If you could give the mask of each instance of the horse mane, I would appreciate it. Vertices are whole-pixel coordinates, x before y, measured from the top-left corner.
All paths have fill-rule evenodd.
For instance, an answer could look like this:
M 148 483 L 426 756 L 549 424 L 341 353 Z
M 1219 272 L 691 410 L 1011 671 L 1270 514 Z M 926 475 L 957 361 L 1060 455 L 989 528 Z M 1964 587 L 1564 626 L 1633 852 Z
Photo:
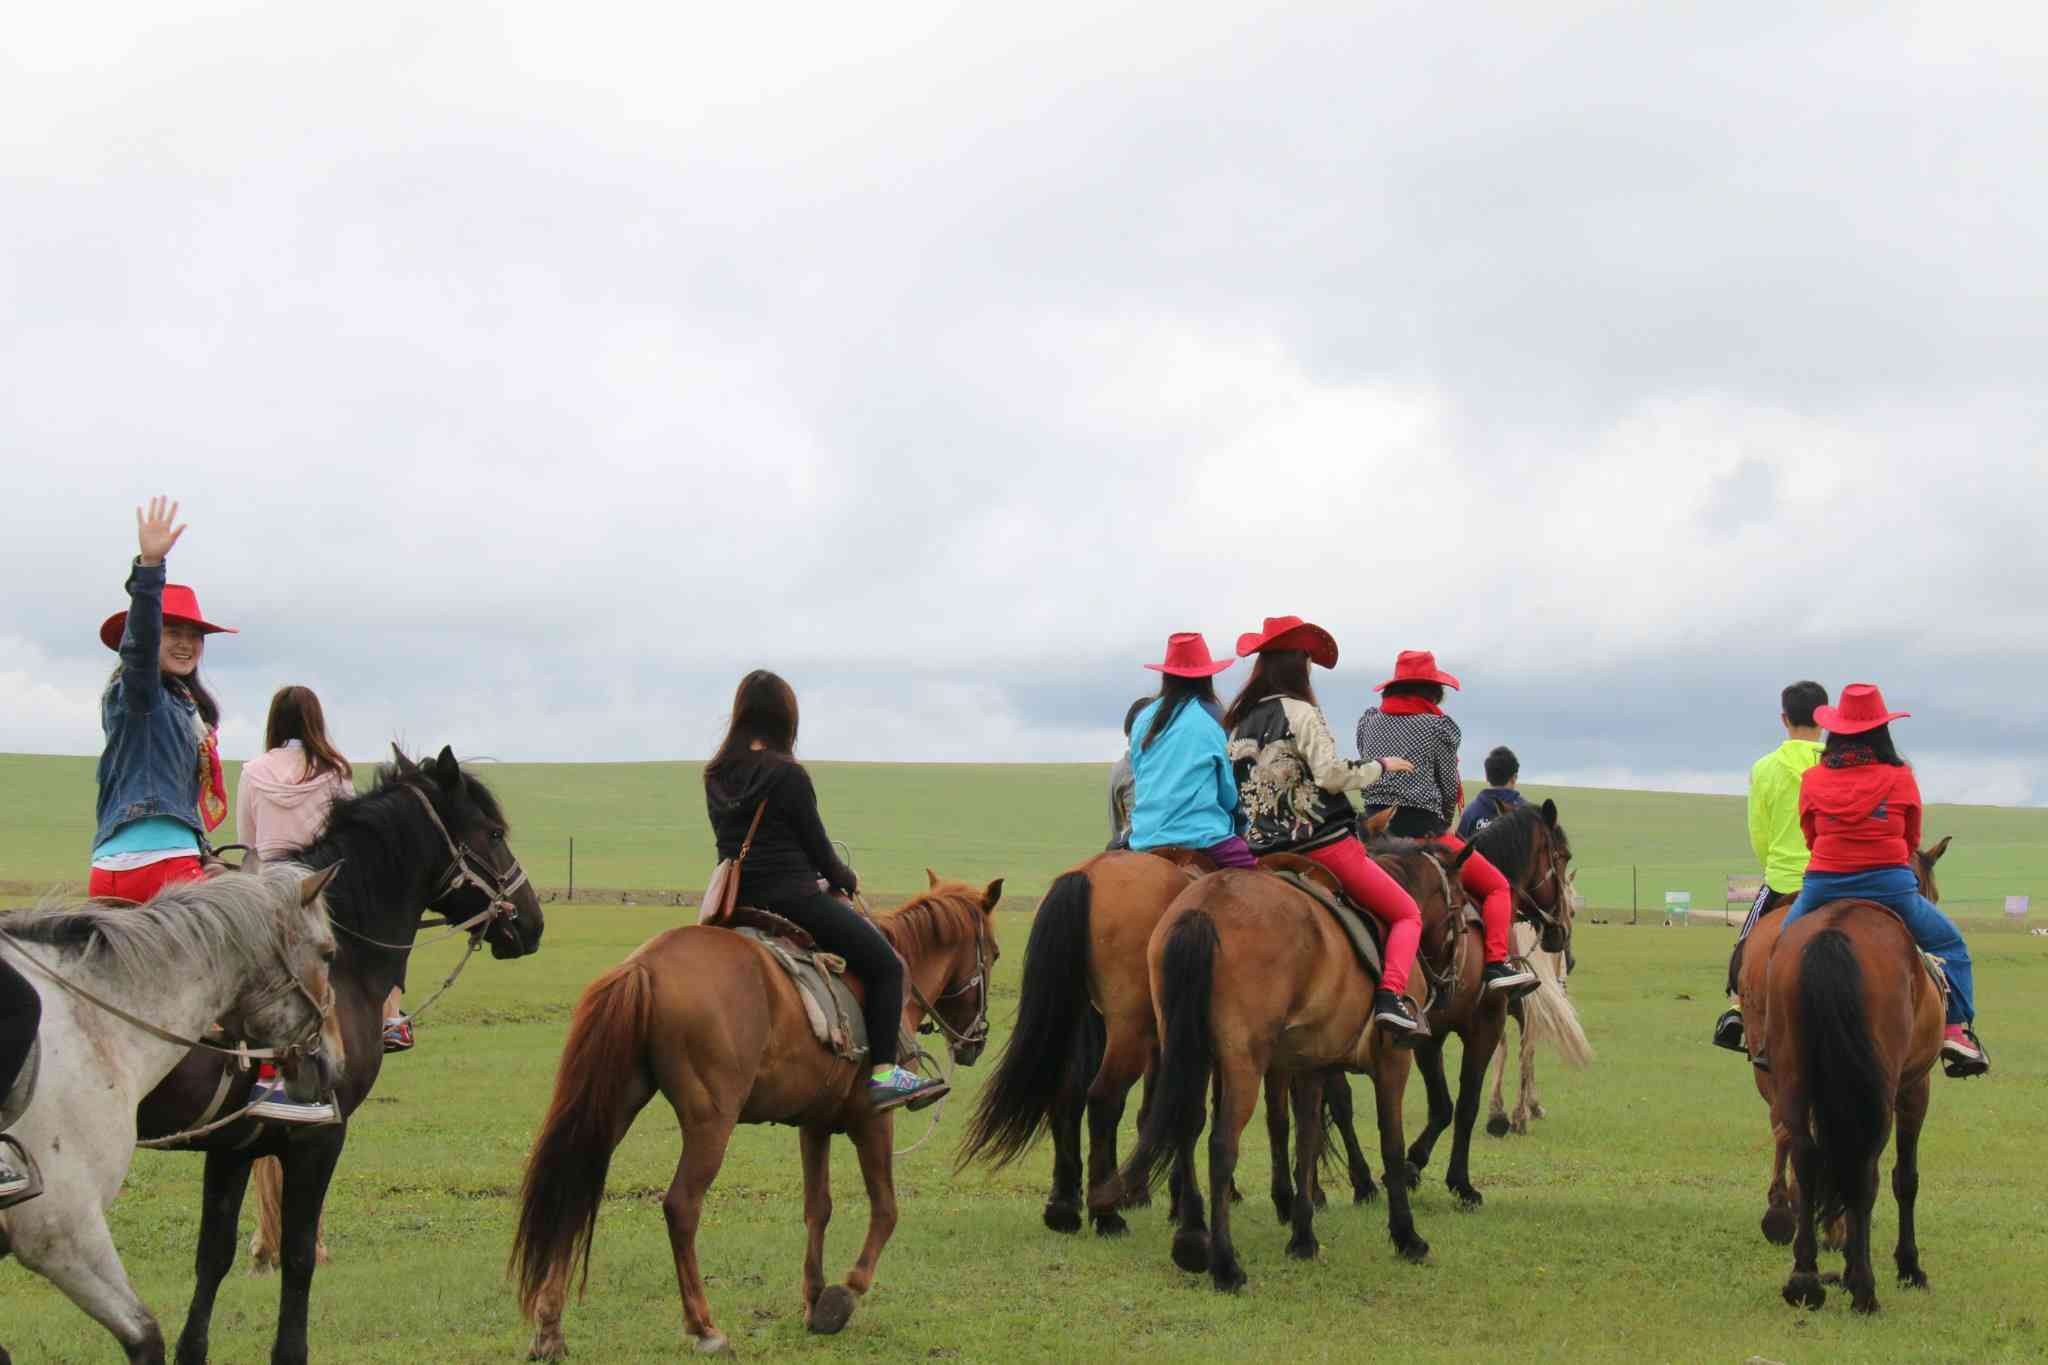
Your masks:
M 1520 882 L 1529 872 L 1535 857 L 1538 832 L 1545 824 L 1542 808 L 1531 802 L 1511 808 L 1475 832 L 1470 842 L 1512 885 Z M 1553 828 L 1558 841 L 1562 845 L 1562 830 Z
M 876 914 L 874 922 L 906 960 L 959 941 L 973 934 L 973 917 L 980 914 L 981 890 L 963 882 L 943 881 L 894 909 Z
M 308 869 L 292 862 L 265 863 L 258 874 L 225 876 L 173 884 L 146 903 L 131 907 L 47 897 L 34 908 L 0 912 L 0 932 L 20 942 L 40 944 L 109 973 L 124 987 L 145 992 L 159 985 L 168 966 L 199 961 L 230 966 L 237 974 L 248 975 L 265 964 L 280 942 L 276 909 L 286 895 L 294 906 Z

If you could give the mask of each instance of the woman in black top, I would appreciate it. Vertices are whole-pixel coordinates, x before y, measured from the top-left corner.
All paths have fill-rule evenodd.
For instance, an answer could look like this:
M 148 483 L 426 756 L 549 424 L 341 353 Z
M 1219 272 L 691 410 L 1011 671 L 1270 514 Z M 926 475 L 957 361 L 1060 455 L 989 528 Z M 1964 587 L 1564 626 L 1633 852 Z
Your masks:
M 945 1093 L 944 1082 L 926 1080 L 896 1063 L 904 992 L 903 965 L 889 941 L 845 899 L 857 888 L 857 875 L 836 855 L 822 823 L 811 778 L 793 755 L 799 712 L 792 688 L 775 673 L 755 669 L 739 682 L 727 736 L 703 773 L 708 809 L 720 859 L 736 858 L 758 811 L 762 817 L 739 873 L 738 902 L 775 913 L 806 929 L 822 948 L 843 958 L 865 987 L 863 1011 L 873 1069 L 867 1090 L 878 1109 L 915 1101 L 917 1108 Z

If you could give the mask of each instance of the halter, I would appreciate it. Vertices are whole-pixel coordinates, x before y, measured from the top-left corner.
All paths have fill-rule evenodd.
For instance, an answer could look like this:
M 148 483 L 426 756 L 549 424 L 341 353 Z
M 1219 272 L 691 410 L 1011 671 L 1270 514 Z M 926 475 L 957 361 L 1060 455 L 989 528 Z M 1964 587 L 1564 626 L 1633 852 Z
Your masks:
M 483 894 L 487 902 L 486 910 L 463 924 L 464 929 L 480 924 L 488 928 L 489 922 L 517 909 L 509 897 L 528 883 L 527 875 L 515 856 L 509 869 L 502 873 L 480 862 L 470 851 L 455 840 L 429 799 L 418 786 L 408 783 L 405 787 L 420 803 L 445 843 L 451 859 L 450 865 L 442 880 L 441 888 L 428 903 L 428 910 L 457 891 L 466 887 L 474 888 Z
M 928 1000 L 906 971 L 906 984 L 926 1017 L 919 1027 L 919 1033 L 939 1032 L 946 1039 L 949 1052 L 956 1053 L 961 1048 L 985 1044 L 989 1034 L 989 994 L 987 983 L 990 966 L 986 938 L 980 916 L 976 916 L 975 930 L 976 948 L 976 973 L 954 989 L 940 992 L 936 1000 L 940 1002 L 954 999 L 979 986 L 980 992 L 975 1016 L 965 1031 L 953 1029 L 938 1012 L 933 1001 Z

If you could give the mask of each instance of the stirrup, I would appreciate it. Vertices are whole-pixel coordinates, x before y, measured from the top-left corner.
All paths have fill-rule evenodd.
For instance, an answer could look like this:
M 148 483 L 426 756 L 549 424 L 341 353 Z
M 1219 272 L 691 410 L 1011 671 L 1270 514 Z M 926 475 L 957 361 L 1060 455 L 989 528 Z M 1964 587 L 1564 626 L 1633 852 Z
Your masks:
M 1716 1046 L 1740 1053 L 1747 1053 L 1743 1016 L 1739 1008 L 1730 1008 L 1716 1022 L 1711 1042 Z
M 0 1211 L 39 1197 L 45 1191 L 39 1168 L 23 1146 L 14 1138 L 0 1133 L 0 1148 L 6 1149 L 11 1163 L 20 1174 L 20 1181 L 11 1181 L 0 1189 Z

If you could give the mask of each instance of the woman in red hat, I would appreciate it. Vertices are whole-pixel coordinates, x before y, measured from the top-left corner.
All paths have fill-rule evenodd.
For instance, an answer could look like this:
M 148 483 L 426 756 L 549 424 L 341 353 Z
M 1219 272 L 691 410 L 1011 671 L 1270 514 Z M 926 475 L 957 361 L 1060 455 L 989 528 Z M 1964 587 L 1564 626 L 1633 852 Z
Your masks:
M 1239 795 L 1248 821 L 1246 838 L 1254 853 L 1293 852 L 1309 857 L 1333 873 L 1352 899 L 1369 910 L 1387 926 L 1385 968 L 1373 1002 L 1372 1021 L 1393 1031 L 1396 1041 L 1410 1046 L 1428 1034 L 1405 995 L 1421 932 L 1420 912 L 1411 895 L 1371 859 L 1357 836 L 1357 815 L 1344 793 L 1367 788 L 1388 772 L 1404 772 L 1411 766 L 1398 756 L 1355 762 L 1342 759 L 1310 684 L 1310 665 L 1335 666 L 1337 643 L 1324 629 L 1292 616 L 1266 619 L 1263 630 L 1239 637 L 1237 654 L 1258 656 L 1252 673 L 1224 716 Z
M 1888 724 L 1911 713 L 1888 711 L 1880 690 L 1872 684 L 1853 684 L 1843 690 L 1838 705 L 1816 707 L 1813 718 L 1828 733 L 1819 763 L 1802 774 L 1799 804 L 1800 821 L 1811 855 L 1799 895 L 1784 919 L 1784 927 L 1829 902 L 1849 899 L 1872 900 L 1895 911 L 1923 950 L 1942 961 L 1951 988 L 1942 1053 L 1947 1075 L 1970 1076 L 1988 1072 L 1988 1059 L 1973 1030 L 1974 1008 L 1971 956 L 1954 922 L 1921 893 L 1911 858 L 1921 844 L 1922 800 L 1913 773 L 1894 745 Z
M 1221 867 L 1255 869 L 1257 860 L 1237 830 L 1240 802 L 1221 724 L 1213 677 L 1233 665 L 1235 659 L 1213 660 L 1201 634 L 1189 632 L 1171 635 L 1163 662 L 1145 666 L 1163 675 L 1159 696 L 1137 713 L 1131 728 L 1130 760 L 1135 781 L 1129 844 L 1136 851 L 1165 847 L 1199 848 Z
M 1407 771 L 1391 772 L 1363 796 L 1368 814 L 1394 809 L 1388 832 L 1403 837 L 1437 839 L 1460 850 L 1465 844 L 1449 832 L 1464 801 L 1458 766 L 1461 729 L 1441 708 L 1445 688 L 1458 689 L 1458 679 L 1439 669 L 1431 651 L 1401 651 L 1393 677 L 1375 687 L 1383 701 L 1360 716 L 1356 733 L 1360 754 L 1387 753 L 1403 755 L 1412 765 Z M 1509 956 L 1513 909 L 1511 888 L 1498 870 L 1476 851 L 1468 856 L 1460 868 L 1460 884 L 1481 907 L 1484 929 L 1483 990 L 1516 997 L 1536 988 L 1537 978 L 1526 964 Z

